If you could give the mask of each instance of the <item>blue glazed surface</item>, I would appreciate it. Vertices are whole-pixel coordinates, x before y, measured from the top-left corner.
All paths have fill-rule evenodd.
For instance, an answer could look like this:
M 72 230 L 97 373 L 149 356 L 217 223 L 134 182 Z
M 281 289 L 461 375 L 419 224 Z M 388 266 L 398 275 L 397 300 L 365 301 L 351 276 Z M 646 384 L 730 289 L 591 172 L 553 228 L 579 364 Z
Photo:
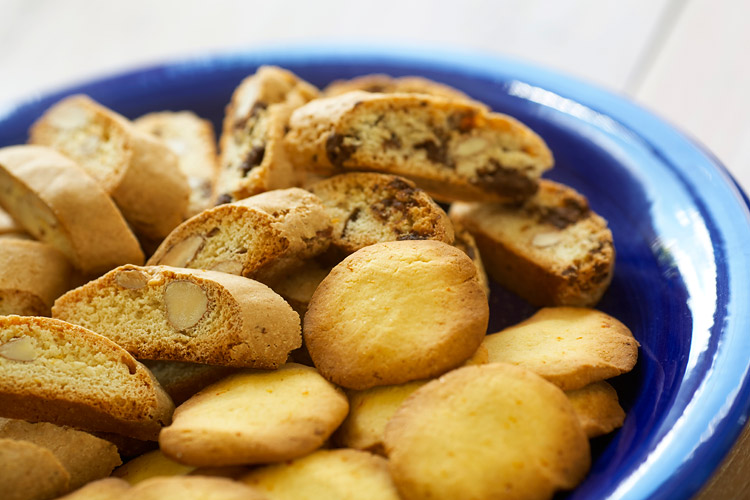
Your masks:
M 398 75 L 418 74 L 455 86 L 499 111 L 511 114 L 532 127 L 547 141 L 557 161 L 549 177 L 569 184 L 587 196 L 593 208 L 610 222 L 617 251 L 616 272 L 611 286 L 598 307 L 621 320 L 632 329 L 641 346 L 637 369 L 613 382 L 629 415 L 621 431 L 592 442 L 595 461 L 587 479 L 576 491 L 559 496 L 571 499 L 687 499 L 704 483 L 738 436 L 749 412 L 750 320 L 748 302 L 750 232 L 748 200 L 716 159 L 672 127 L 623 98 L 563 75 L 514 61 L 464 52 L 362 47 L 345 48 L 320 45 L 263 50 L 196 59 L 139 70 L 71 88 L 0 111 L 0 147 L 25 142 L 29 125 L 50 105 L 65 95 L 82 92 L 131 118 L 152 110 L 191 109 L 218 124 L 234 87 L 260 64 L 278 64 L 321 87 L 334 79 L 376 72 Z M 491 332 L 529 313 L 531 309 L 494 287 L 492 300 Z

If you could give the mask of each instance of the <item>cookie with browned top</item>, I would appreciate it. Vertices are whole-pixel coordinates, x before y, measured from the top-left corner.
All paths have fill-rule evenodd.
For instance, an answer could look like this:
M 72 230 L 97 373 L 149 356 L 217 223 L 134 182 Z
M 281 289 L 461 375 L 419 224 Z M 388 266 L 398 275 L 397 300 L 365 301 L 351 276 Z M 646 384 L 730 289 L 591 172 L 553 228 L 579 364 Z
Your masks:
M 30 142 L 54 148 L 75 161 L 94 178 L 113 199 L 138 236 L 149 243 L 162 239 L 185 218 L 188 206 L 189 189 L 186 177 L 179 168 L 177 157 L 166 145 L 149 134 L 139 131 L 124 117 L 83 95 L 76 95 L 64 99 L 53 106 L 35 123 L 30 131 Z
M 347 388 L 364 389 L 379 385 L 397 384 L 438 375 L 458 366 L 476 351 L 485 334 L 489 315 L 487 298 L 478 281 L 476 267 L 466 254 L 450 245 L 435 240 L 406 240 L 370 245 L 347 257 L 332 270 L 315 291 L 304 319 L 304 341 L 315 365 L 326 378 Z
M 454 240 L 452 224 L 443 210 L 422 190 L 418 188 L 410 181 L 398 176 L 374 173 L 349 173 L 335 176 L 321 181 L 309 187 L 310 191 L 320 198 L 331 216 L 333 228 L 332 244 L 346 255 L 371 244 L 386 241 L 430 239 L 452 244 Z
M 536 191 L 538 177 L 553 165 L 552 155 L 543 140 L 526 126 L 509 116 L 489 112 L 484 108 L 462 100 L 453 100 L 421 94 L 376 94 L 356 91 L 333 97 L 315 100 L 295 110 L 290 119 L 290 130 L 286 137 L 290 158 L 296 167 L 326 174 L 356 170 L 376 171 L 408 177 L 438 200 L 501 201 L 526 199 Z
M 148 265 L 163 265 L 214 270 L 243 276 L 265 282 L 298 267 L 306 260 L 325 251 L 330 243 L 331 229 L 330 218 L 320 200 L 312 194 L 299 188 L 290 188 L 260 194 L 243 200 L 209 209 L 184 222 L 167 237 L 148 261 Z
M 543 180 L 536 195 L 521 205 L 511 205 L 480 203 L 454 203 L 449 212 L 451 218 L 464 226 L 473 234 L 489 274 L 498 282 L 536 306 L 591 306 L 597 303 L 606 290 L 613 276 L 615 256 L 612 234 L 603 218 L 593 211 L 584 197 L 571 188 L 548 180 Z
M 323 89 L 323 95 L 327 97 L 334 96 L 357 90 L 375 93 L 412 93 L 432 95 L 452 99 L 471 101 L 480 106 L 486 106 L 478 101 L 473 101 L 468 95 L 448 85 L 418 76 L 410 76 L 394 77 L 384 74 L 371 74 L 353 78 L 348 80 L 337 80 L 331 83 Z
M 63 254 L 50 245 L 37 241 L 17 239 L 0 239 L 0 315 L 13 315 L 48 316 L 54 300 L 68 290 L 71 286 L 72 267 Z
M 318 96 L 318 90 L 289 71 L 273 66 L 261 66 L 256 73 L 244 79 L 235 90 L 226 111 L 220 143 L 221 151 L 219 172 L 214 191 L 214 203 L 219 204 L 240 200 L 266 191 L 291 187 L 299 185 L 302 179 L 293 168 L 286 155 L 283 140 L 289 116 L 294 109 Z
M 158 138 L 177 155 L 179 167 L 186 176 L 190 190 L 190 198 L 186 216 L 190 217 L 211 206 L 211 202 L 214 179 L 218 173 L 218 164 L 216 140 L 212 124 L 189 111 L 174 112 L 164 111 L 145 114 L 132 122 L 137 129 L 150 134 Z
M 141 439 L 155 439 L 162 426 L 170 422 L 174 407 L 169 397 L 158 384 L 149 371 L 122 348 L 110 340 L 87 329 L 55 319 L 17 316 L 0 316 L 0 416 L 36 422 L 43 421 L 94 431 L 116 432 Z
M 290 351 L 301 345 L 300 322 L 298 314 L 277 294 L 267 286 L 256 281 L 226 273 L 157 266 L 142 267 L 129 265 L 120 267 L 89 283 L 67 293 L 56 301 L 52 311 L 54 317 L 88 328 L 112 340 L 140 359 L 170 360 L 238 367 L 277 368 L 286 361 Z
M 144 257 L 138 242 L 114 203 L 94 180 L 74 162 L 49 148 L 41 146 L 14 146 L 0 149 L 0 203 L 28 233 L 60 250 L 74 266 L 85 274 L 99 274 L 125 263 L 141 264 Z

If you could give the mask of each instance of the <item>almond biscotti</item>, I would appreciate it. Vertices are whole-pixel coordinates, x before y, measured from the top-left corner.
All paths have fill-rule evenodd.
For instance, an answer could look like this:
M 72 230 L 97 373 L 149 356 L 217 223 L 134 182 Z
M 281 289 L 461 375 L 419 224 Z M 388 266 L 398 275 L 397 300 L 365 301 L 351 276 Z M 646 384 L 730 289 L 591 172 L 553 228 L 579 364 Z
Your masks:
M 192 216 L 210 207 L 214 180 L 218 172 L 218 163 L 215 133 L 212 124 L 189 111 L 169 112 L 169 111 L 150 113 L 140 117 L 133 122 L 136 128 L 159 138 L 177 155 L 179 167 L 186 176 L 190 190 L 190 196 L 187 217 Z
M 182 361 L 239 367 L 276 368 L 285 362 L 290 351 L 301 345 L 300 318 L 282 298 L 265 285 L 249 279 L 225 273 L 174 268 L 164 266 L 142 267 L 129 265 L 115 269 L 96 280 L 69 292 L 58 299 L 53 308 L 54 317 L 85 327 L 109 338 L 138 358 Z
M 163 143 L 150 135 L 137 130 L 126 118 L 82 95 L 76 95 L 62 100 L 51 108 L 35 123 L 30 131 L 30 143 L 50 146 L 74 160 L 95 179 L 114 200 L 138 236 L 151 242 L 162 239 L 185 218 L 188 206 L 189 190 L 187 180 L 179 167 L 176 155 Z
M 261 66 L 256 73 L 244 79 L 234 92 L 226 111 L 220 143 L 221 153 L 219 174 L 216 181 L 214 203 L 218 204 L 232 202 L 267 191 L 297 186 L 302 179 L 294 170 L 286 155 L 283 139 L 290 113 L 297 107 L 317 97 L 318 90 L 289 71 L 273 66 Z
M 147 369 L 114 342 L 84 328 L 55 319 L 17 316 L 0 316 L 0 417 L 21 419 L 33 422 L 44 421 L 94 431 L 115 432 L 140 439 L 151 440 L 156 438 L 161 427 L 170 423 L 174 407 L 172 402 Z
M 328 178 L 310 186 L 309 190 L 320 198 L 331 216 L 333 227 L 332 244 L 346 255 L 369 245 L 386 241 L 430 239 L 452 244 L 455 238 L 452 224 L 443 210 L 422 190 L 416 187 L 411 181 L 397 176 L 374 173 L 349 173 Z
M 591 306 L 597 303 L 607 288 L 613 276 L 615 253 L 611 231 L 607 227 L 607 222 L 590 208 L 586 199 L 571 188 L 548 180 L 542 180 L 537 194 L 520 206 L 479 203 L 454 203 L 449 212 L 452 218 L 465 226 L 474 236 L 488 272 L 496 281 L 536 306 Z
M 32 236 L 53 246 L 62 252 L 78 270 L 87 275 L 103 273 L 121 264 L 130 263 L 141 264 L 144 256 L 137 240 L 113 202 L 96 182 L 72 161 L 53 150 L 42 146 L 13 146 L 0 149 L 0 204 Z
M 0 315 L 11 315 L 48 316 L 54 300 L 68 290 L 71 286 L 72 269 L 67 259 L 56 248 L 44 243 L 30 240 L 12 239 L 0 239 Z
M 325 251 L 330 244 L 331 230 L 330 218 L 321 201 L 311 193 L 298 188 L 290 188 L 261 194 L 229 204 L 225 204 L 203 212 L 181 224 L 162 243 L 147 264 L 214 270 L 243 276 L 265 282 L 302 265 L 304 261 Z
M 295 110 L 291 117 L 286 142 L 291 160 L 296 167 L 326 174 L 356 170 L 376 171 L 408 177 L 438 200 L 497 201 L 522 200 L 535 193 L 539 176 L 553 165 L 552 155 L 543 140 L 526 126 L 508 116 L 490 112 L 469 102 L 419 94 L 376 94 L 356 91 L 333 97 L 315 100 Z

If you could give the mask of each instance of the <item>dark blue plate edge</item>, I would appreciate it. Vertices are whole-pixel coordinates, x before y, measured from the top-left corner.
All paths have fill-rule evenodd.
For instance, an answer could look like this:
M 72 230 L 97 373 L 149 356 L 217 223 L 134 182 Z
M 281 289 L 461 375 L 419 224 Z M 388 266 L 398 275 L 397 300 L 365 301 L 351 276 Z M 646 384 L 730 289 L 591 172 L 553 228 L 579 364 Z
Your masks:
M 4 121 L 22 113 L 27 106 L 35 106 L 42 102 L 52 103 L 69 93 L 80 92 L 82 87 L 100 90 L 116 83 L 157 77 L 160 73 L 189 72 L 195 67 L 246 64 L 259 64 L 270 59 L 313 63 L 317 58 L 334 59 L 368 58 L 369 62 L 387 60 L 389 64 L 407 64 L 416 62 L 445 69 L 457 68 L 461 71 L 480 76 L 514 74 L 521 81 L 532 82 L 543 89 L 552 82 L 555 93 L 585 104 L 593 109 L 606 109 L 604 115 L 617 117 L 618 121 L 632 130 L 642 127 L 633 123 L 645 117 L 662 125 L 671 133 L 676 133 L 702 155 L 711 166 L 721 172 L 728 184 L 739 193 L 738 197 L 746 213 L 750 204 L 747 197 L 723 165 L 698 143 L 631 102 L 610 92 L 553 71 L 512 60 L 486 54 L 448 49 L 437 54 L 433 48 L 395 47 L 388 49 L 367 46 L 351 45 L 346 47 L 317 44 L 304 46 L 294 45 L 207 55 L 196 58 L 188 58 L 121 73 L 116 76 L 69 86 L 63 90 L 37 97 L 0 111 L 0 120 Z M 730 408 L 716 425 L 711 446 L 702 446 L 705 450 L 686 458 L 669 477 L 645 498 L 682 498 L 696 492 L 713 471 L 740 433 L 750 411 L 750 383 L 747 376 L 750 370 L 746 365 L 741 376 L 742 383 Z M 637 134 L 655 149 L 660 150 L 653 143 L 654 137 L 650 135 L 647 141 L 643 134 Z

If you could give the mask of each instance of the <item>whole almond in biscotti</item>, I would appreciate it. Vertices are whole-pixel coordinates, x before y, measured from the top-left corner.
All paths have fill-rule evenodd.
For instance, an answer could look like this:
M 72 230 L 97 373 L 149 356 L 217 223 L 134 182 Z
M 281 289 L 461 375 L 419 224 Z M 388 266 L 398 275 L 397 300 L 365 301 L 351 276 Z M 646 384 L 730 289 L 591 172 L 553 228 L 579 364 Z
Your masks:
M 342 252 L 348 254 L 372 244 L 386 241 L 430 239 L 452 244 L 454 240 L 453 227 L 445 212 L 422 190 L 416 187 L 411 181 L 397 176 L 374 173 L 349 173 L 335 176 L 321 181 L 309 187 L 310 191 L 320 198 L 331 216 L 333 227 L 332 244 Z
M 16 239 L 0 239 L 0 315 L 11 315 L 49 316 L 53 301 L 71 287 L 72 267 L 63 254 L 49 244 L 35 241 Z
M 128 266 L 117 268 L 98 279 L 65 294 L 56 301 L 52 311 L 54 317 L 92 330 L 112 340 L 139 359 L 159 359 L 239 367 L 276 368 L 285 362 L 290 351 L 301 345 L 300 322 L 298 314 L 277 294 L 267 286 L 256 281 L 225 273 L 156 266 Z
M 320 450 L 305 457 L 282 463 L 269 465 L 255 469 L 239 480 L 262 491 L 273 500 L 323 499 L 330 500 L 401 500 L 389 474 L 386 460 L 382 457 L 361 451 L 348 449 L 336 449 L 334 450 Z
M 146 114 L 136 119 L 133 123 L 137 129 L 150 134 L 158 138 L 177 155 L 179 167 L 186 177 L 190 188 L 190 196 L 188 209 L 186 215 L 190 217 L 212 206 L 211 202 L 214 179 L 218 173 L 218 164 L 216 140 L 212 124 L 189 111 L 170 112 L 165 111 Z
M 205 211 L 186 221 L 175 229 L 164 241 L 149 260 L 148 264 L 213 270 L 247 277 L 266 282 L 302 265 L 305 261 L 325 251 L 330 243 L 331 229 L 330 218 L 320 200 L 310 193 L 297 187 L 260 194 L 234 203 L 222 205 Z
M 415 76 L 392 77 L 384 74 L 370 74 L 346 80 L 337 80 L 329 84 L 323 91 L 323 96 L 328 97 L 340 95 L 352 91 L 359 90 L 374 93 L 409 93 L 424 94 L 458 100 L 470 101 L 478 106 L 487 107 L 482 103 L 473 100 L 466 94 L 450 86 L 426 78 Z
M 380 243 L 366 247 L 349 256 L 334 268 L 315 291 L 304 319 L 304 341 L 315 365 L 326 378 L 347 388 L 364 389 L 375 386 L 397 384 L 438 375 L 458 366 L 476 351 L 485 334 L 489 315 L 487 298 L 478 281 L 476 267 L 465 253 L 447 244 L 431 240 L 410 240 Z
M 589 443 L 567 398 L 561 390 L 530 371 L 517 367 L 500 363 L 459 368 L 418 389 L 401 406 L 386 427 L 385 446 L 392 477 L 403 500 L 430 498 L 436 500 L 505 498 L 514 499 L 551 499 L 556 490 L 573 488 L 585 477 L 591 462 Z
M 169 397 L 158 384 L 149 371 L 118 345 L 106 338 L 79 326 L 48 318 L 12 316 L 0 316 L 0 417 L 21 419 L 33 422 L 44 421 L 92 431 L 114 432 L 141 439 L 155 439 L 162 426 L 170 422 L 174 407 Z
M 522 366 L 540 375 L 566 391 L 581 388 L 591 383 L 613 377 L 630 371 L 637 361 L 639 344 L 627 327 L 615 318 L 603 312 L 586 308 L 557 307 L 541 309 L 527 320 L 486 337 L 483 343 L 489 352 L 489 363 L 500 362 Z
M 190 190 L 185 176 L 179 168 L 177 157 L 166 145 L 149 134 L 139 131 L 124 117 L 83 95 L 76 95 L 64 99 L 48 110 L 30 129 L 30 143 L 48 146 L 71 158 L 92 176 L 113 199 L 137 235 L 145 242 L 152 244 L 161 240 L 184 219 L 187 213 Z
M 172 425 L 163 429 L 159 438 L 161 450 L 167 456 L 181 463 L 199 466 L 219 466 L 263 463 L 288 460 L 305 455 L 319 448 L 344 419 L 348 411 L 348 403 L 344 394 L 321 376 L 314 368 L 290 363 L 273 372 L 245 371 L 235 374 L 207 387 L 177 408 Z
M 617 392 L 610 384 L 605 381 L 594 382 L 576 390 L 566 391 L 566 395 L 572 404 L 584 431 L 589 438 L 593 438 L 607 434 L 622 426 L 626 415 L 619 403 Z
M 235 201 L 267 191 L 297 186 L 303 180 L 288 160 L 283 143 L 283 138 L 290 114 L 294 109 L 318 96 L 318 90 L 289 71 L 273 66 L 261 66 L 256 73 L 244 79 L 235 90 L 226 111 L 220 143 L 221 148 L 220 169 L 215 188 L 214 203 L 219 204 Z
M 534 194 L 540 174 L 553 166 L 553 157 L 543 140 L 527 127 L 511 117 L 488 111 L 469 102 L 419 94 L 378 94 L 356 91 L 333 97 L 315 100 L 295 110 L 290 119 L 290 130 L 285 139 L 290 157 L 295 167 L 328 174 L 357 170 L 375 171 L 407 177 L 440 201 L 520 201 Z
M 75 267 L 85 274 L 99 274 L 125 263 L 141 264 L 144 257 L 138 242 L 113 202 L 94 180 L 74 162 L 51 149 L 40 146 L 13 146 L 0 149 L 0 204 L 32 236 L 53 246 L 65 255 Z
M 464 226 L 473 234 L 488 272 L 500 284 L 537 306 L 594 306 L 609 286 L 614 273 L 615 253 L 611 231 L 607 227 L 607 222 L 590 208 L 586 199 L 571 188 L 548 180 L 541 180 L 538 193 L 521 205 L 510 205 L 483 203 L 454 203 L 449 212 L 450 218 Z
M 120 457 L 114 444 L 82 431 L 45 422 L 31 423 L 15 419 L 0 419 L 0 439 L 10 439 L 30 442 L 43 447 L 51 451 L 67 471 L 70 477 L 69 486 L 70 490 L 76 489 L 91 481 L 108 476 L 114 468 L 122 463 Z
M 7 500 L 49 500 L 55 498 L 69 490 L 70 475 L 51 451 L 46 448 L 27 441 L 0 438 L 0 498 Z

